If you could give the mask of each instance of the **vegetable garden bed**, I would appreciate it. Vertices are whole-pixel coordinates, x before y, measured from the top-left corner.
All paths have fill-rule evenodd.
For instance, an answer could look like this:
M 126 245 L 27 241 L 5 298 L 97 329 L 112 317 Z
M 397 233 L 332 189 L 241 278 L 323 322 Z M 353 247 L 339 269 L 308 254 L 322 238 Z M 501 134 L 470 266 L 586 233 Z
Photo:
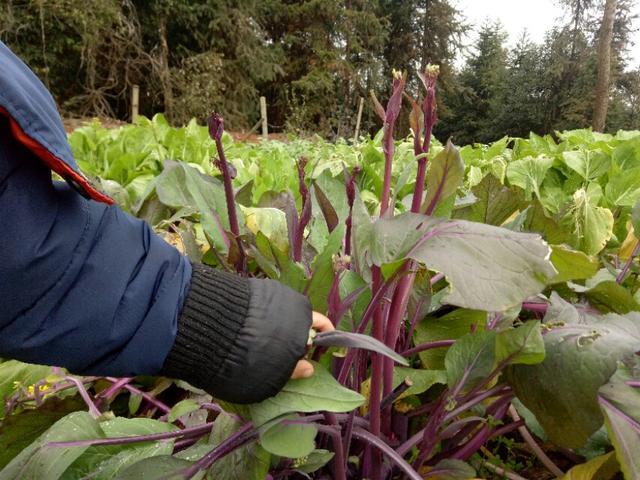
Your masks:
M 142 377 L 125 379 L 73 377 L 63 370 L 5 360 L 0 367 L 0 479 L 147 478 L 277 479 L 506 478 L 640 478 L 640 300 L 637 255 L 640 249 L 640 132 L 600 134 L 585 130 L 560 132 L 553 137 L 503 138 L 490 145 L 445 146 L 432 139 L 435 72 L 423 75 L 425 101 L 413 104 L 411 138 L 394 142 L 393 133 L 405 80 L 397 74 L 389 104 L 376 107 L 386 126 L 376 137 L 356 144 L 303 140 L 236 143 L 223 130 L 222 120 L 213 116 L 208 129 L 193 122 L 183 128 L 171 128 L 161 115 L 112 130 L 93 124 L 74 131 L 69 137 L 79 166 L 126 210 L 144 219 L 194 261 L 247 275 L 274 278 L 309 296 L 315 310 L 326 312 L 339 330 L 369 334 L 406 358 L 407 367 L 384 355 L 342 346 L 315 346 L 308 354 L 316 362 L 316 373 L 311 379 L 293 380 L 274 398 L 250 407 L 222 403 L 180 381 Z M 233 202 L 225 198 L 224 181 L 232 182 Z

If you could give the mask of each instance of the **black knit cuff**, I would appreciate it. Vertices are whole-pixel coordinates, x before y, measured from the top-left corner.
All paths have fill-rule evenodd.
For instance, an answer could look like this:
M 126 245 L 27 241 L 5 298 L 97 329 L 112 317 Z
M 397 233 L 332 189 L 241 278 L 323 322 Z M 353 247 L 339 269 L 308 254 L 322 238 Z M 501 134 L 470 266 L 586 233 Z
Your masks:
M 275 394 L 284 386 L 299 359 L 304 355 L 311 319 L 311 307 L 306 297 L 272 280 L 246 279 L 202 265 L 193 265 L 192 282 L 179 321 L 175 343 L 164 364 L 162 375 L 182 379 L 220 399 L 237 403 L 255 403 Z

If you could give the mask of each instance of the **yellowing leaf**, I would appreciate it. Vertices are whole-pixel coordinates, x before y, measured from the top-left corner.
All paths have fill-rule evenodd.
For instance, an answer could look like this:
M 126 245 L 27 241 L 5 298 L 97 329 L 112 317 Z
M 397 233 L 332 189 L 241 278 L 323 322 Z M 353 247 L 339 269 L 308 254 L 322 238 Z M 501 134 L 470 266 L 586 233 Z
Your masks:
M 609 452 L 611 453 L 596 457 L 585 463 L 575 466 L 564 475 L 560 480 L 609 480 L 620 470 L 615 456 L 615 452 Z
M 624 261 L 629 259 L 635 246 L 638 241 L 638 237 L 637 237 L 634 229 L 630 221 L 627 224 L 628 231 L 627 235 L 620 248 L 618 252 L 618 257 Z

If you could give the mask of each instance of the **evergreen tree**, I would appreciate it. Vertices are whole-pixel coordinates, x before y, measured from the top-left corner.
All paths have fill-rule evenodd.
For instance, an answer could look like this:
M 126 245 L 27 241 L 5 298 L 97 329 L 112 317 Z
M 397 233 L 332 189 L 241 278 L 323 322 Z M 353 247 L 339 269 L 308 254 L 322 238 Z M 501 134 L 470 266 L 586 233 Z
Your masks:
M 476 142 L 487 142 L 495 139 L 501 108 L 501 103 L 505 96 L 507 73 L 506 64 L 507 52 L 504 46 L 506 35 L 499 23 L 483 25 L 479 32 L 478 39 L 474 48 L 475 52 L 470 56 L 458 79 L 459 85 L 454 91 L 445 97 L 445 101 L 451 107 L 452 117 L 435 133 L 443 136 L 452 136 L 456 143 L 461 144 Z
M 543 124 L 544 118 L 543 101 L 545 93 L 543 87 L 544 81 L 541 60 L 541 48 L 530 40 L 525 31 L 514 48 L 509 52 L 508 57 L 505 84 L 500 98 L 495 101 L 499 104 L 493 106 L 496 112 L 494 139 L 498 138 L 502 135 L 519 136 L 527 136 L 529 132 L 544 133 Z

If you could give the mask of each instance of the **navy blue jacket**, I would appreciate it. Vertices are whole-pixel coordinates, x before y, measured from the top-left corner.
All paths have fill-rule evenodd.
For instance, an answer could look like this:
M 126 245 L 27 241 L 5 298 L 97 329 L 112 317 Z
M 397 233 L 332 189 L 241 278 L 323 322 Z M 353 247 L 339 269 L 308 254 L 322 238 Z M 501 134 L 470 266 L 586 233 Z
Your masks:
M 65 132 L 52 97 L 28 67 L 0 41 L 0 358 L 12 358 L 33 363 L 64 366 L 74 373 L 121 376 L 161 373 L 182 378 L 233 401 L 255 401 L 275 393 L 284 383 L 304 349 L 310 321 L 310 309 L 307 300 L 274 282 L 241 280 L 198 265 L 198 277 L 189 261 L 155 234 L 147 224 L 122 212 L 110 199 L 94 189 L 78 169 L 68 145 Z M 215 297 L 226 286 L 242 293 L 237 299 Z M 268 386 L 251 385 L 248 391 L 233 376 L 243 376 L 244 381 L 266 382 Z M 67 182 L 52 182 L 51 169 L 63 177 Z M 281 322 L 280 315 L 297 318 L 295 323 Z M 253 381 L 246 370 L 260 368 Z M 288 345 L 265 342 L 279 339 Z

